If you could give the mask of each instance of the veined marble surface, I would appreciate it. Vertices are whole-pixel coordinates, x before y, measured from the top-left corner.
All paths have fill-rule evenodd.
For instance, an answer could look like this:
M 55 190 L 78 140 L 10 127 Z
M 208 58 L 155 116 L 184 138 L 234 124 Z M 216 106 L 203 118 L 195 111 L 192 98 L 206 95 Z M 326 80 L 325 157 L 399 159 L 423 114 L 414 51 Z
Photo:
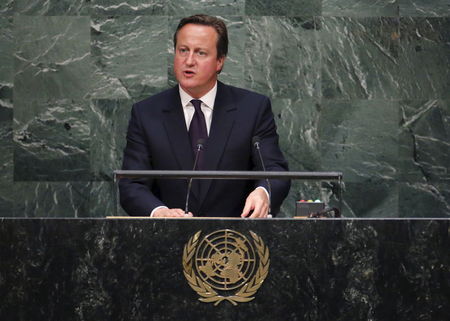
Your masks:
M 212 320 L 262 320 L 267 321 L 334 320 L 338 321 L 357 320 L 408 320 L 447 321 L 450 315 L 450 302 L 448 298 L 450 288 L 449 219 L 383 220 L 351 219 L 284 220 L 280 219 L 256 220 L 224 219 L 132 219 L 120 220 L 96 219 L 0 219 L 0 293 L 2 297 L 0 316 L 1 320 L 87 320 Z M 254 300 L 234 306 L 225 300 L 217 306 L 199 301 L 197 293 L 190 288 L 183 274 L 183 249 L 194 234 L 200 231 L 200 241 L 208 234 L 225 228 L 241 233 L 251 240 L 250 231 L 256 233 L 268 248 L 270 262 L 268 275 L 254 296 Z
M 89 92 L 92 66 L 90 52 L 89 17 L 34 16 L 18 16 L 14 17 L 14 38 L 15 42 L 14 63 L 15 76 L 14 81 L 14 95 L 20 99 L 27 100 L 45 100 L 53 98 L 72 98 L 79 99 L 84 97 Z
M 91 53 L 95 66 L 95 71 L 93 75 L 92 97 L 112 99 L 117 98 L 130 98 L 147 97 L 153 93 L 152 88 L 162 88 L 167 86 L 167 55 L 165 43 L 168 39 L 167 24 L 167 17 L 155 16 L 128 16 L 112 17 L 100 16 L 91 21 Z
M 0 216 L 98 216 L 123 214 L 117 207 L 112 171 L 120 167 L 129 115 L 133 103 L 176 84 L 172 69 L 173 51 L 172 35 L 180 18 L 200 11 L 222 17 L 229 28 L 230 46 L 226 64 L 219 78 L 223 82 L 263 93 L 271 98 L 281 146 L 293 170 L 318 171 L 340 170 L 344 173 L 344 215 L 354 217 L 450 217 L 449 151 L 450 130 L 450 4 L 448 0 L 427 1 L 423 0 L 300 0 L 290 1 L 238 0 L 124 0 L 59 1 L 51 0 L 3 0 L 0 7 Z M 335 183 L 329 182 L 297 181 L 282 208 L 284 216 L 293 216 L 294 200 L 320 198 L 334 205 L 338 202 Z
M 400 16 L 413 16 L 436 17 L 450 17 L 450 5 L 448 0 L 435 0 L 431 1 L 427 0 L 397 0 L 399 4 L 400 8 Z
M 371 0 L 322 0 L 322 14 L 325 16 L 347 16 L 351 17 L 358 16 L 366 17 L 393 16 L 397 16 L 399 12 L 399 3 L 403 0 L 379 0 L 375 1 Z

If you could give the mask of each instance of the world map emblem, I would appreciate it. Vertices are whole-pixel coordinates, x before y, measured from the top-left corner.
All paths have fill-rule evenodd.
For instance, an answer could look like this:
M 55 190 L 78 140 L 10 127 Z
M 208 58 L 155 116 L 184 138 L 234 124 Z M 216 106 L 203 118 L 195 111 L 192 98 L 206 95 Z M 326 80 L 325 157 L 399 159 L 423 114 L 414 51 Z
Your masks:
M 268 274 L 270 262 L 268 249 L 261 238 L 255 233 L 250 230 L 250 240 L 244 234 L 228 229 L 214 231 L 200 239 L 202 231 L 195 233 L 184 246 L 183 255 L 183 272 L 189 285 L 199 296 L 200 301 L 217 305 L 226 300 L 234 305 L 240 303 L 252 301 L 257 291 L 261 286 Z

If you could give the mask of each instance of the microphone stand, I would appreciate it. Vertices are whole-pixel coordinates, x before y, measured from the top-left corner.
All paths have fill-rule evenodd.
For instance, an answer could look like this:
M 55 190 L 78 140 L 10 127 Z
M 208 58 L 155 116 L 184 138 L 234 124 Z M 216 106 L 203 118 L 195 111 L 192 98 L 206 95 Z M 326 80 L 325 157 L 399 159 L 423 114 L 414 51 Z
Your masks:
M 253 137 L 253 143 L 255 147 L 256 151 L 257 150 L 261 165 L 263 171 L 266 172 L 266 170 L 262 156 L 260 149 L 260 139 L 258 136 L 254 136 L 256 137 Z M 266 178 L 266 182 L 268 187 L 269 201 L 269 206 L 268 217 L 271 217 L 271 199 L 272 195 L 271 186 L 270 182 L 268 178 Z
M 194 170 L 196 169 L 199 156 L 200 152 L 203 148 L 204 139 L 199 139 L 197 143 L 197 148 L 194 162 L 193 169 Z M 189 199 L 190 193 L 192 186 L 193 179 L 192 176 L 189 180 L 187 191 L 185 206 L 185 214 L 188 214 L 189 210 L 188 212 Z

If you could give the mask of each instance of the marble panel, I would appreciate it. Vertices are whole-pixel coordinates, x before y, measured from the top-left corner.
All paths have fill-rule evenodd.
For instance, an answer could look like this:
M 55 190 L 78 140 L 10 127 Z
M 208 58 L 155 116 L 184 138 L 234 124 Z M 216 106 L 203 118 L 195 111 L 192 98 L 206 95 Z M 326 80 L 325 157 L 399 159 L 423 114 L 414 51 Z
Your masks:
M 224 16 L 219 18 L 224 20 L 228 30 L 228 36 L 229 40 L 228 53 L 223 70 L 222 71 L 219 76 L 219 80 L 227 84 L 239 87 L 244 87 L 245 79 L 244 67 L 245 59 L 244 55 L 245 51 L 245 44 L 247 35 L 244 22 L 242 17 Z M 180 20 L 183 17 L 171 17 L 169 23 L 169 31 L 168 50 L 169 54 L 167 63 L 168 67 L 169 83 L 170 86 L 175 86 L 177 83 L 173 70 L 173 59 L 174 52 L 173 35 L 175 32 Z
M 92 118 L 90 120 L 90 158 L 92 179 L 102 181 L 111 181 L 113 178 L 113 171 L 121 168 L 122 162 L 123 152 L 126 142 L 126 136 L 132 103 L 130 100 L 108 100 L 92 100 L 90 105 Z
M 0 14 L 5 15 L 12 15 L 14 11 L 14 4 L 16 0 L 4 0 L 0 2 Z
M 318 102 L 312 99 L 297 100 L 287 99 L 272 99 L 272 106 L 278 131 L 280 147 L 289 164 L 290 171 L 330 171 L 331 169 L 322 167 L 320 149 L 321 143 L 318 130 L 321 113 L 321 107 Z M 282 205 L 280 217 L 292 217 L 295 213 L 295 201 L 302 199 L 319 199 L 323 201 L 330 207 L 339 206 L 339 191 L 337 181 L 315 181 L 293 180 L 291 183 L 291 188 L 288 196 Z
M 128 16 L 106 17 L 97 16 L 93 18 L 91 26 L 92 48 L 91 47 L 95 68 L 93 74 L 94 82 L 91 97 L 108 99 L 123 98 L 130 98 L 136 100 L 146 97 L 153 92 L 155 88 L 165 88 L 167 84 L 167 54 L 166 50 L 167 32 L 167 17 L 159 16 Z
M 246 15 L 263 16 L 308 16 L 312 15 L 317 16 L 321 14 L 322 8 L 322 0 L 286 0 L 282 1 L 260 0 L 245 0 L 245 11 Z
M 15 69 L 14 90 L 14 96 L 26 100 L 39 99 L 44 100 L 54 98 L 72 98 L 79 99 L 84 97 L 90 89 L 90 74 L 91 68 L 89 38 L 89 17 L 69 17 L 55 16 L 51 17 L 33 16 L 15 16 L 14 21 L 14 34 L 16 45 L 14 65 Z
M 6 216 L 6 217 L 10 216 L 14 216 L 14 200 L 17 194 L 15 193 L 14 193 L 12 180 L 10 181 L 5 181 L 5 179 L 1 178 L 0 181 L 0 217 Z M 23 214 L 19 214 L 18 216 L 23 217 Z
M 273 108 L 280 138 L 280 146 L 289 163 L 291 171 L 344 171 L 345 192 L 343 190 L 343 215 L 347 217 L 381 217 L 385 215 L 398 216 L 398 192 L 396 184 L 397 132 L 398 127 L 397 104 L 387 101 L 346 101 L 325 101 L 321 104 L 313 100 L 293 101 L 289 99 L 273 99 Z M 331 206 L 339 206 L 339 194 L 337 182 L 313 182 L 293 181 L 290 192 L 282 207 L 283 216 L 293 216 L 296 199 L 321 199 Z
M 65 99 L 40 102 L 16 99 L 14 114 L 14 181 L 67 181 L 89 180 L 90 176 L 89 152 L 90 134 L 88 119 L 89 106 L 88 101 Z
M 342 213 L 344 217 L 355 217 L 378 218 L 392 218 L 399 217 L 399 189 L 397 181 L 378 179 L 374 178 L 361 183 L 347 182 L 345 184 L 345 188 L 343 195 L 344 204 Z
M 225 22 L 227 26 L 229 42 L 228 55 L 223 69 L 219 77 L 222 82 L 239 87 L 245 87 L 245 58 L 247 33 L 245 23 L 242 17 L 224 16 L 226 17 L 221 17 Z
M 125 0 L 127 1 L 119 0 L 91 0 L 92 12 L 95 15 L 106 15 L 110 16 L 129 15 L 167 15 L 167 0 Z
M 117 185 L 112 182 L 24 182 L 2 181 L 0 188 L 0 217 L 94 217 L 119 216 L 127 216 L 118 203 Z
M 13 205 L 10 192 L 13 179 L 13 147 L 12 134 L 13 112 L 13 76 L 14 78 L 13 61 L 14 43 L 12 34 L 13 30 L 13 20 L 9 17 L 0 17 L 0 98 L 0 214 L 11 210 Z M 0 5 L 0 13 L 2 13 L 2 8 Z
M 434 1 L 426 0 L 397 0 L 399 4 L 400 16 L 413 16 L 436 17 L 440 17 L 444 16 L 449 17 L 450 15 L 450 5 L 448 0 L 432 0 Z
M 399 94 L 398 69 L 399 65 L 398 54 L 399 36 L 397 19 L 384 17 L 370 18 L 323 17 L 321 21 L 321 31 L 319 35 L 321 45 L 322 63 L 322 95 L 326 98 L 359 99 L 357 98 L 372 99 L 396 99 Z
M 13 60 L 14 48 L 13 25 L 13 19 L 10 17 L 4 17 L 0 16 L 0 63 L 0 99 L 12 98 L 11 91 L 12 91 L 14 75 Z
M 320 55 L 317 40 L 316 23 L 312 17 L 305 18 L 297 17 L 292 18 L 280 17 L 253 17 L 246 19 L 248 34 L 245 57 L 246 87 L 274 98 L 289 98 L 294 99 L 318 97 L 320 93 Z
M 370 0 L 322 0 L 322 15 L 325 16 L 364 17 L 391 17 L 398 16 L 398 2 L 402 0 L 380 0 L 376 1 Z
M 204 0 L 200 1 L 192 0 L 168 0 L 168 11 L 169 15 L 188 16 L 200 13 L 204 14 L 213 15 L 225 16 L 230 15 L 243 15 L 244 13 L 245 4 L 246 0 Z
M 385 180 L 393 181 L 397 180 L 398 156 L 398 137 L 399 109 L 398 102 L 382 100 L 323 100 L 321 107 L 321 112 L 317 131 L 320 138 L 321 167 L 329 171 L 334 170 L 343 172 L 345 182 L 353 182 L 358 183 Z
M 450 183 L 450 100 L 429 100 L 427 101 L 401 101 L 400 106 L 401 129 L 399 143 L 400 174 L 399 178 L 401 181 L 426 183 L 429 182 L 435 182 Z
M 121 216 L 128 216 L 120 207 L 118 200 L 118 194 L 117 184 L 110 181 L 106 181 L 100 182 L 92 182 L 90 186 L 91 188 L 89 199 L 89 216 L 92 217 Z
M 401 90 L 400 96 L 404 99 L 429 99 L 450 98 L 450 18 L 420 18 L 410 17 L 410 18 L 400 18 L 400 31 L 401 35 L 399 55 L 399 60 L 401 63 L 399 67 Z
M 295 171 L 311 171 L 326 170 L 321 165 L 320 140 L 318 130 L 321 108 L 318 102 L 312 99 L 297 100 L 287 99 L 272 99 L 272 107 L 276 122 L 279 139 L 280 147 L 289 163 L 290 170 Z
M 31 219 L 0 219 L 0 276 L 2 301 L 0 316 L 6 320 L 175 320 L 333 320 L 337 321 L 358 320 L 384 321 L 389 320 L 448 320 L 450 304 L 448 299 L 449 285 L 448 220 L 366 220 L 239 220 L 173 219 L 169 220 Z M 224 229 L 236 231 L 251 239 L 248 231 L 252 231 L 260 237 L 270 254 L 270 265 L 267 277 L 250 302 L 240 302 L 236 307 L 224 300 L 216 306 L 198 300 L 199 296 L 188 284 L 183 274 L 183 250 L 196 232 L 201 231 L 200 237 L 201 243 L 208 233 Z M 211 253 L 221 253 L 214 248 L 200 257 L 209 258 Z M 236 244 L 231 237 L 228 244 Z
M 13 159 L 12 123 L 13 113 L 12 104 L 10 100 L 2 99 L 0 101 L 0 214 L 11 211 L 13 205 L 12 198 L 11 188 L 13 181 L 13 167 L 14 169 Z
M 13 217 L 87 217 L 91 215 L 89 208 L 91 193 L 91 183 L 87 182 L 16 182 L 10 187 L 13 191 L 11 198 L 13 205 L 12 210 L 1 213 L 0 216 Z
M 75 15 L 88 15 L 90 11 L 90 0 L 80 0 L 14 0 L 14 13 L 21 15 L 43 15 L 52 16 Z
M 406 182 L 404 183 L 399 183 L 399 217 L 441 217 L 450 218 L 450 187 L 448 182 Z
M 12 104 L 11 100 L 7 99 L 1 99 L 0 102 L 0 186 L 2 182 L 8 182 L 12 181 L 13 157 L 12 122 L 13 124 L 13 111 Z

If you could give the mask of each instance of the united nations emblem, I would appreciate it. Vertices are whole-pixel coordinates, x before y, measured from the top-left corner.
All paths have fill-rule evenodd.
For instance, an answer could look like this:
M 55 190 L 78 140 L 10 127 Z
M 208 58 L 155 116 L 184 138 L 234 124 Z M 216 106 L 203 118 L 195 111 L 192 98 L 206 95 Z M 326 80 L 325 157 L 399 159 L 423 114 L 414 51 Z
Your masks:
M 200 297 L 200 301 L 217 305 L 223 301 L 228 301 L 234 305 L 244 302 L 248 302 L 254 299 L 254 295 L 260 287 L 267 276 L 270 262 L 269 257 L 269 251 L 260 237 L 256 233 L 249 231 L 253 242 L 250 242 L 246 236 L 233 230 L 226 229 L 213 232 L 200 239 L 201 231 L 199 231 L 185 244 L 183 254 L 183 271 L 189 285 Z

